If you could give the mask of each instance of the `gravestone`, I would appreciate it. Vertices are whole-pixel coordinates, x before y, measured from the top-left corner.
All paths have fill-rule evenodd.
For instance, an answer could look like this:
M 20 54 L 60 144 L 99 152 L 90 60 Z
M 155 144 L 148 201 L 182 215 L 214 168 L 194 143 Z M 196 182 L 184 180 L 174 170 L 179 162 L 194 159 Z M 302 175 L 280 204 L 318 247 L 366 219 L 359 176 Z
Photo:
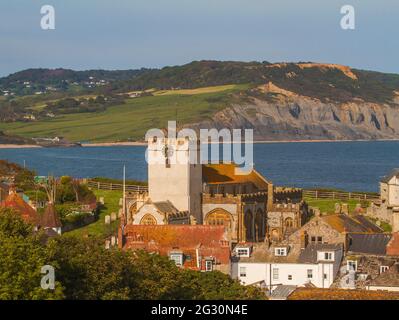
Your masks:
M 123 204 L 123 198 L 120 198 L 119 201 L 119 206 L 122 206 Z
M 123 209 L 119 209 L 118 214 L 118 218 L 121 218 L 122 216 Z
M 111 215 L 111 222 L 116 221 L 117 217 L 117 216 L 115 212 L 112 212 Z
M 113 236 L 111 238 L 111 246 L 115 246 L 116 244 L 116 238 L 117 237 Z
M 343 203 L 342 206 L 342 213 L 345 214 L 349 214 L 349 207 L 347 203 Z
M 110 240 L 105 240 L 105 249 L 109 249 L 110 247 Z
M 105 224 L 110 224 L 111 220 L 111 217 L 108 215 L 106 215 L 105 218 Z
M 103 205 L 104 205 L 105 201 L 104 202 L 104 197 L 100 197 L 99 200 L 100 204 Z
M 335 203 L 335 208 L 334 213 L 336 214 L 340 214 L 341 212 L 341 204 L 339 203 Z

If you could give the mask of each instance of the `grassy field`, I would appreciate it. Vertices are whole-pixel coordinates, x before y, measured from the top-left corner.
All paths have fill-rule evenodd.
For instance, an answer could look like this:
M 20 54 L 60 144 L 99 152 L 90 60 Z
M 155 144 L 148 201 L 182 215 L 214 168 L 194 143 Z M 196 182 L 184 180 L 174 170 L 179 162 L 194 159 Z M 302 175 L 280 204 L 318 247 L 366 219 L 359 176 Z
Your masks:
M 104 197 L 105 206 L 101 209 L 99 219 L 95 222 L 91 224 L 86 226 L 66 233 L 67 235 L 82 236 L 104 236 L 116 232 L 119 225 L 119 220 L 114 222 L 109 225 L 105 225 L 105 215 L 111 215 L 112 212 L 118 213 L 119 209 L 119 200 L 122 196 L 122 191 L 113 191 L 97 190 L 93 190 L 97 197 L 97 198 Z
M 319 199 L 309 198 L 305 197 L 304 199 L 310 206 L 317 207 L 319 208 L 321 213 L 325 212 L 329 214 L 330 214 L 334 213 L 335 209 L 335 204 L 338 203 L 348 203 L 350 212 L 354 210 L 356 206 L 356 204 L 360 202 L 357 200 L 347 200 L 343 201 L 335 199 Z
M 63 136 L 71 141 L 98 142 L 110 142 L 143 139 L 145 132 L 152 128 L 163 128 L 167 126 L 167 121 L 177 119 L 181 123 L 188 123 L 211 118 L 214 113 L 226 107 L 226 98 L 227 94 L 247 88 L 243 85 L 214 87 L 210 93 L 211 88 L 197 89 L 196 94 L 179 94 L 176 89 L 174 94 L 165 94 L 129 99 L 125 104 L 111 107 L 104 112 L 72 114 L 60 116 L 56 118 L 43 121 L 24 123 L 0 123 L 0 129 L 10 134 L 20 135 L 26 137 L 44 137 Z

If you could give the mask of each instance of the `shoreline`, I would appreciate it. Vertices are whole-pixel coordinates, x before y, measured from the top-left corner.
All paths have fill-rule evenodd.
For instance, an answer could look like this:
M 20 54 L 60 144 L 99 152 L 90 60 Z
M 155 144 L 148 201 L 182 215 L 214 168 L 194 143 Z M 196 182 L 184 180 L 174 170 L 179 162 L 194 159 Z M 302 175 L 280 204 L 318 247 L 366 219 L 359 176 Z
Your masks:
M 313 140 L 259 140 L 251 142 L 254 144 L 261 144 L 284 143 L 329 143 L 352 142 L 382 142 L 399 141 L 399 139 L 380 139 L 370 140 L 364 139 L 350 140 L 352 139 L 335 140 L 311 139 Z M 103 147 L 126 146 L 147 146 L 147 143 L 143 141 L 138 141 L 134 142 L 109 142 L 87 143 L 82 143 L 80 147 Z M 41 148 L 46 148 L 38 145 L 28 145 L 6 144 L 0 144 L 0 149 L 18 149 Z

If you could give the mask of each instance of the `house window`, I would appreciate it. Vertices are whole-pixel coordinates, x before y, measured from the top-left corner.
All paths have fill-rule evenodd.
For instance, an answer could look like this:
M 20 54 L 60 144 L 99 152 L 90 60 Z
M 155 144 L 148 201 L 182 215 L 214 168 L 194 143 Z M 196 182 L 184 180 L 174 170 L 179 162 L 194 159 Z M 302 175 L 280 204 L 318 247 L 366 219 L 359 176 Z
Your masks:
M 307 272 L 307 277 L 308 279 L 312 279 L 313 277 L 313 270 L 312 269 L 308 269 Z
M 287 254 L 287 248 L 275 248 L 275 256 L 286 256 Z
M 324 260 L 329 261 L 333 260 L 332 259 L 332 253 L 330 252 L 324 252 Z
M 328 274 L 324 273 L 324 280 L 327 280 L 328 278 Z
M 380 266 L 380 273 L 384 273 L 384 272 L 388 271 L 389 267 L 390 266 Z
M 170 259 L 175 262 L 176 266 L 182 266 L 183 262 L 183 258 L 182 254 L 178 253 L 180 254 L 170 254 Z
M 316 243 L 316 238 L 317 237 L 313 236 L 311 238 L 311 243 Z
M 249 248 L 239 248 L 236 250 L 237 256 L 242 257 L 249 257 Z
M 320 243 L 324 242 L 322 241 L 322 237 L 320 236 L 317 237 L 317 242 Z
M 273 268 L 272 273 L 273 273 L 272 278 L 273 276 L 273 280 L 278 280 L 279 278 L 279 269 L 277 268 Z
M 240 267 L 240 273 L 239 271 L 240 277 L 246 277 L 246 267 Z
M 288 275 L 288 280 L 292 280 L 292 275 Z
M 355 260 L 348 260 L 347 263 L 347 271 L 354 270 L 352 271 L 357 271 L 357 261 Z
M 205 269 L 207 272 L 212 271 L 213 271 L 213 261 L 211 260 L 206 260 L 205 263 Z

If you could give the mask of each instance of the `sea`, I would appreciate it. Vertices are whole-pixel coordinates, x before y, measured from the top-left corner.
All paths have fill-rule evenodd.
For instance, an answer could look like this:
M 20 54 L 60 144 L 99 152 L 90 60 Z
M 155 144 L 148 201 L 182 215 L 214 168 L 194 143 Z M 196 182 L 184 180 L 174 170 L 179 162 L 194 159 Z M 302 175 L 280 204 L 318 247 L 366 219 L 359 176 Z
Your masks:
M 283 186 L 292 186 L 304 188 L 331 188 L 349 191 L 358 191 L 377 192 L 380 179 L 394 168 L 399 167 L 399 141 L 358 141 L 354 142 L 304 142 L 260 143 L 254 144 L 254 161 L 255 169 L 276 185 Z M 0 158 L 17 163 L 35 171 L 39 175 L 53 175 L 57 176 L 68 175 L 81 178 L 87 178 L 100 176 L 121 179 L 123 174 L 123 166 L 126 166 L 126 175 L 127 179 L 147 180 L 147 164 L 145 158 L 146 146 L 99 146 L 95 147 L 0 149 Z

